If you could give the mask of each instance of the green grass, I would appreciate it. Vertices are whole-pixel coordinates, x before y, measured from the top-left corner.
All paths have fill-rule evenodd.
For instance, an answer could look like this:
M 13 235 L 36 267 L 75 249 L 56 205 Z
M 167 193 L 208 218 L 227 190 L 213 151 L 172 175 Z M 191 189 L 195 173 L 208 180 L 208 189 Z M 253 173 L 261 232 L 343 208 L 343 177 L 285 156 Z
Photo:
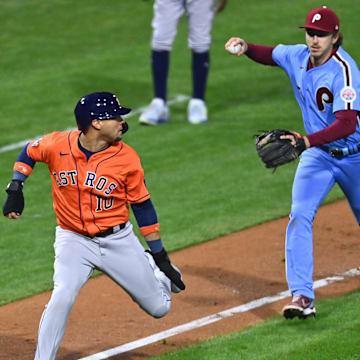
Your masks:
M 139 126 L 136 117 L 129 118 L 130 130 L 124 139 L 137 150 L 142 160 L 148 186 L 160 220 L 163 240 L 167 249 L 171 251 L 189 246 L 260 223 L 287 215 L 290 209 L 292 180 L 296 167 L 296 162 L 278 169 L 275 174 L 265 169 L 257 157 L 252 138 L 259 130 L 282 126 L 303 132 L 301 117 L 288 80 L 280 69 L 261 66 L 250 61 L 246 57 L 239 59 L 226 53 L 222 47 L 230 36 L 241 35 L 249 41 L 267 44 L 303 42 L 303 32 L 296 28 L 304 21 L 307 10 L 315 4 L 311 1 L 295 3 L 282 0 L 276 5 L 263 0 L 245 4 L 230 0 L 227 10 L 215 18 L 211 56 L 211 67 L 207 93 L 210 121 L 202 126 L 190 126 L 186 120 L 186 102 L 171 107 L 171 123 L 160 127 L 152 128 Z M 80 0 L 76 2 L 66 0 L 46 2 L 35 0 L 27 1 L 5 0 L 0 3 L 0 20 L 4 29 L 0 35 L 3 54 L 0 58 L 1 80 L 0 95 L 1 101 L 0 114 L 1 120 L 0 147 L 49 132 L 74 127 L 73 108 L 82 95 L 93 91 L 106 90 L 117 93 L 122 103 L 135 109 L 148 103 L 152 97 L 152 86 L 150 69 L 150 47 L 152 8 L 152 2 Z M 22 218 L 16 222 L 0 218 L 0 304 L 4 304 L 51 288 L 54 228 L 56 224 L 52 209 L 48 171 L 44 164 L 37 164 L 32 176 L 27 180 L 24 190 L 26 205 Z M 169 81 L 169 98 L 178 94 L 191 95 L 190 53 L 187 49 L 187 22 L 182 18 L 172 54 Z M 335 8 L 344 20 L 345 43 L 349 45 L 354 56 L 359 58 L 360 52 L 356 44 L 358 34 L 345 28 L 356 23 L 356 14 L 341 6 L 339 0 L 328 3 Z M 0 188 L 4 188 L 11 177 L 13 164 L 20 150 L 0 154 Z M 335 188 L 326 200 L 332 201 L 343 196 L 339 188 Z M 6 192 L 0 191 L 0 202 L 4 201 Z
M 296 168 L 295 163 L 280 168 L 274 174 L 264 168 L 257 157 L 252 138 L 259 130 L 277 127 L 284 127 L 303 132 L 301 117 L 288 80 L 282 70 L 258 65 L 244 57 L 239 59 L 226 53 L 222 47 L 230 36 L 242 36 L 250 42 L 267 44 L 303 42 L 304 34 L 296 27 L 302 24 L 308 9 L 317 5 L 314 1 L 291 2 L 284 0 L 273 2 L 259 0 L 251 3 L 230 1 L 226 11 L 215 18 L 207 99 L 211 121 L 201 126 L 190 126 L 186 120 L 186 102 L 171 106 L 171 123 L 157 128 L 141 127 L 135 117 L 129 119 L 130 129 L 124 140 L 136 149 L 141 157 L 149 190 L 157 210 L 165 246 L 170 251 L 189 246 L 260 223 L 287 215 L 290 208 L 292 179 Z M 73 110 L 78 98 L 91 91 L 108 90 L 118 94 L 121 102 L 135 109 L 148 103 L 152 97 L 152 86 L 150 69 L 150 48 L 152 5 L 151 1 L 103 0 L 55 0 L 48 2 L 37 0 L 2 0 L 0 4 L 0 19 L 2 26 L 0 37 L 2 55 L 0 59 L 1 84 L 0 91 L 0 116 L 1 120 L 0 147 L 56 130 L 61 130 L 75 126 Z M 37 164 L 33 174 L 27 181 L 24 190 L 26 205 L 22 218 L 16 222 L 0 217 L 0 305 L 50 289 L 52 285 L 53 241 L 56 223 L 52 208 L 48 170 L 44 164 Z M 172 54 L 169 81 L 169 98 L 179 94 L 191 95 L 190 53 L 187 49 L 187 22 L 182 18 Z M 345 35 L 345 45 L 356 59 L 360 59 L 360 50 L 358 46 L 357 1 L 351 1 L 345 8 L 339 0 L 327 3 L 339 13 Z M 0 153 L 0 189 L 4 189 L 12 174 L 12 166 L 20 150 Z M 326 201 L 332 201 L 343 197 L 337 186 Z M 5 200 L 5 191 L 0 191 L 0 203 Z
M 151 357 L 152 360 L 190 360 L 194 359 L 219 360 L 302 360 L 360 360 L 360 343 L 358 337 L 360 329 L 360 291 L 342 297 L 323 300 L 317 302 L 318 317 L 305 320 L 296 319 L 286 321 L 282 317 L 277 316 L 239 332 L 235 332 L 226 336 L 216 337 L 198 344 L 176 351 L 166 353 L 160 356 Z
M 257 157 L 253 143 L 253 135 L 264 129 L 283 127 L 303 132 L 301 116 L 286 75 L 279 69 L 261 66 L 244 57 L 239 59 L 224 52 L 224 45 L 230 36 L 240 36 L 251 42 L 268 45 L 304 43 L 304 33 L 296 27 L 303 24 L 308 10 L 321 4 L 312 0 L 295 1 L 283 0 L 274 1 L 260 0 L 249 2 L 230 0 L 224 12 L 216 17 L 212 34 L 211 65 L 207 95 L 210 121 L 200 126 L 190 126 L 186 120 L 186 102 L 171 106 L 171 123 L 153 128 L 139 126 L 136 117 L 129 118 L 130 129 L 124 140 L 136 149 L 142 160 L 148 186 L 159 217 L 164 244 L 169 251 L 183 248 L 267 221 L 288 215 L 291 203 L 291 186 L 297 163 L 279 168 L 274 174 L 264 168 Z M 152 8 L 153 2 L 137 0 L 51 0 L 2 0 L 0 4 L 1 42 L 0 71 L 0 116 L 1 120 L 0 147 L 49 132 L 74 127 L 73 109 L 78 99 L 86 93 L 105 90 L 115 92 L 122 103 L 135 109 L 148 103 L 153 98 L 150 65 L 150 47 Z M 239 333 L 212 339 L 197 346 L 162 356 L 167 359 L 311 359 L 352 360 L 359 359 L 359 292 L 344 297 L 318 302 L 319 317 L 315 320 L 285 322 L 277 317 Z M 26 205 L 22 218 L 12 222 L 0 216 L 0 305 L 51 289 L 52 285 L 54 230 L 56 222 L 52 209 L 48 171 L 44 164 L 37 164 L 33 174 L 27 181 L 24 190 Z M 182 18 L 172 54 L 168 85 L 170 98 L 178 94 L 191 95 L 190 53 L 187 48 L 187 22 Z M 345 36 L 344 46 L 359 63 L 360 59 L 358 16 L 360 8 L 358 1 L 329 0 L 326 5 L 335 10 L 341 19 L 341 29 Z M 20 150 L 0 153 L 0 189 L 4 189 L 12 174 L 12 167 Z M 336 186 L 325 201 L 329 202 L 344 197 Z M 5 201 L 5 192 L 0 190 L 0 202 Z

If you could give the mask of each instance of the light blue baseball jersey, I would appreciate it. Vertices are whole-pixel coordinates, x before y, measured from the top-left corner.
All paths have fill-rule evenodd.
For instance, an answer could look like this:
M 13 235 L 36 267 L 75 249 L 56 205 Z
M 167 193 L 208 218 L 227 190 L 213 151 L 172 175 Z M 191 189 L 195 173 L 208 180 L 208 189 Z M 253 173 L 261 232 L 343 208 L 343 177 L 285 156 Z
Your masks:
M 307 70 L 310 53 L 306 45 L 279 45 L 274 48 L 272 54 L 273 60 L 282 68 L 285 70 L 291 81 L 295 96 L 301 108 L 305 129 L 308 135 L 321 130 L 332 124 L 335 120 L 335 112 L 341 110 L 355 110 L 360 111 L 360 72 L 355 62 L 347 52 L 340 46 L 338 50 L 327 62 L 320 66 Z M 345 147 L 360 142 L 360 131 L 358 122 L 355 132 L 347 137 L 333 142 L 328 146 L 333 147 Z

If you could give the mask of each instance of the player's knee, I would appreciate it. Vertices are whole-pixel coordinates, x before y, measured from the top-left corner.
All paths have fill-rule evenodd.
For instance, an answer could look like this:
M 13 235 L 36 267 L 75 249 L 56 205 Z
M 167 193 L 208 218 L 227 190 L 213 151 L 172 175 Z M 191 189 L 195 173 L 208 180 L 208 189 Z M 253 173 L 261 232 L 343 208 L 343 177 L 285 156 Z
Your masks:
M 168 314 L 168 313 L 170 309 L 170 305 L 166 304 L 162 304 L 162 305 L 154 309 L 152 310 L 154 311 L 149 312 L 150 315 L 155 318 L 161 318 Z
M 210 49 L 210 43 L 209 45 L 203 44 L 189 44 L 190 49 L 194 52 L 197 53 L 201 53 L 208 52 Z
M 174 35 L 169 34 L 166 32 L 164 32 L 160 34 L 160 32 L 155 31 L 153 35 L 151 45 L 153 50 L 158 51 L 171 51 L 175 37 Z
M 170 44 L 166 42 L 156 41 L 152 41 L 152 50 L 157 51 L 171 51 L 172 49 L 172 44 Z
M 58 308 L 68 308 L 73 306 L 76 297 L 78 292 L 76 289 L 72 289 L 69 287 L 61 286 L 63 287 L 56 287 L 53 292 L 51 300 L 55 303 Z
M 153 297 L 149 299 L 149 298 L 144 302 L 139 303 L 140 307 L 147 313 L 151 316 L 155 318 L 161 318 L 165 316 L 170 310 L 171 306 L 171 297 L 165 296 L 162 293 L 159 298 L 159 296 Z
M 308 207 L 301 207 L 293 206 L 291 210 L 290 216 L 290 220 L 291 222 L 312 223 L 314 219 L 316 211 L 317 210 L 312 209 Z
M 200 53 L 206 52 L 210 50 L 211 43 L 211 39 L 210 35 L 202 35 L 198 36 L 193 36 L 188 39 L 188 45 L 189 47 L 193 52 Z

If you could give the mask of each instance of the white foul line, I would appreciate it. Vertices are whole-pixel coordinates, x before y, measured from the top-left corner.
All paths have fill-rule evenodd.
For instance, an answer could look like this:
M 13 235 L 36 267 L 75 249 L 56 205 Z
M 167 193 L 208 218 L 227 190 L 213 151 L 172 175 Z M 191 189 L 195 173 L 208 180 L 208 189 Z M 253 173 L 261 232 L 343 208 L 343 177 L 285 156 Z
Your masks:
M 33 140 L 35 140 L 41 138 L 41 134 L 40 136 L 36 136 L 36 137 L 31 139 L 27 139 L 17 142 L 1 147 L 0 148 L 0 153 L 4 153 L 10 151 L 22 148 L 29 142 Z M 177 95 L 172 99 L 168 101 L 168 105 L 172 105 L 172 104 L 184 102 L 190 99 L 190 97 L 185 95 Z M 142 112 L 146 107 L 147 106 L 143 106 L 132 111 L 127 115 L 123 117 L 126 118 L 134 116 Z M 76 128 L 68 128 L 63 131 L 69 131 L 76 130 Z
M 279 293 L 273 296 L 271 296 L 260 298 L 239 306 L 231 308 L 221 312 L 195 320 L 184 324 L 152 335 L 102 352 L 79 359 L 80 360 L 96 360 L 107 359 L 112 356 L 127 352 L 156 342 L 169 337 L 188 331 L 213 323 L 236 314 L 246 312 L 253 309 L 290 297 L 291 293 L 287 290 Z M 360 268 L 355 268 L 335 276 L 331 276 L 314 282 L 314 289 L 326 286 L 334 282 L 345 280 L 345 277 L 351 277 L 360 276 Z

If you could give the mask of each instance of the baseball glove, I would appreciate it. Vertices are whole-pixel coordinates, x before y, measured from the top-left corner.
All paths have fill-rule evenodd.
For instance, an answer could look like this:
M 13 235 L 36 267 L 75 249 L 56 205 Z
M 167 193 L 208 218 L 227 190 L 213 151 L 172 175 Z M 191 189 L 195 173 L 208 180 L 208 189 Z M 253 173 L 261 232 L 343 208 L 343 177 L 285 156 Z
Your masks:
M 282 129 L 275 129 L 270 131 L 267 131 L 259 135 L 255 135 L 255 144 L 257 152 L 259 156 L 266 166 L 268 168 L 276 168 L 281 165 L 288 163 L 298 158 L 300 155 L 306 148 L 305 142 L 303 137 L 299 137 L 294 133 L 288 130 Z M 291 135 L 296 142 L 295 146 L 292 144 L 290 139 L 281 139 L 280 137 L 286 135 Z

